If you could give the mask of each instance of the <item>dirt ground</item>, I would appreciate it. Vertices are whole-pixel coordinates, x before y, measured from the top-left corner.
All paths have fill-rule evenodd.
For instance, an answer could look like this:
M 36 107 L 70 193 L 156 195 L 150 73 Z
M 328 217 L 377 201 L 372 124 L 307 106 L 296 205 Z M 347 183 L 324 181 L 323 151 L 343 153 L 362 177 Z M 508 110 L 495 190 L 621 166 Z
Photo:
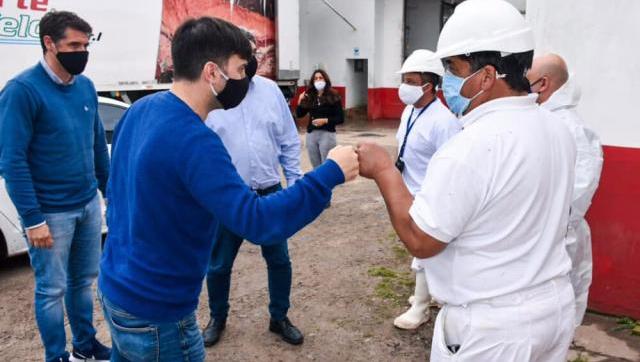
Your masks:
M 289 240 L 289 247 L 294 270 L 289 317 L 306 334 L 303 346 L 290 346 L 268 331 L 268 297 L 266 268 L 258 247 L 248 243 L 243 244 L 234 267 L 230 300 L 231 308 L 226 330 L 220 342 L 206 351 L 208 361 L 423 361 L 428 360 L 433 325 L 432 321 L 415 331 L 401 331 L 393 327 L 392 320 L 407 307 L 407 299 L 413 288 L 413 276 L 409 271 L 410 258 L 397 239 L 389 222 L 383 202 L 373 182 L 360 178 L 335 190 L 332 205 L 314 222 Z M 21 256 L 0 262 L 0 361 L 41 361 L 43 353 L 33 314 L 33 280 L 27 256 Z M 610 327 L 616 323 L 612 318 L 589 315 L 585 323 L 614 336 L 626 353 L 610 353 L 607 343 L 602 350 L 591 350 L 587 342 L 577 346 L 571 357 L 576 358 L 579 352 L 590 361 L 625 361 L 640 360 L 640 337 L 625 337 L 625 332 L 611 332 Z M 370 125 L 354 123 L 339 131 L 339 144 L 353 144 L 366 139 L 385 144 L 391 152 L 395 147 L 395 124 L 381 123 Z M 100 308 L 96 301 L 95 314 L 99 340 L 110 342 Z M 208 320 L 208 307 L 204 287 L 198 310 L 199 325 L 204 326 Z M 303 170 L 311 169 L 303 151 Z

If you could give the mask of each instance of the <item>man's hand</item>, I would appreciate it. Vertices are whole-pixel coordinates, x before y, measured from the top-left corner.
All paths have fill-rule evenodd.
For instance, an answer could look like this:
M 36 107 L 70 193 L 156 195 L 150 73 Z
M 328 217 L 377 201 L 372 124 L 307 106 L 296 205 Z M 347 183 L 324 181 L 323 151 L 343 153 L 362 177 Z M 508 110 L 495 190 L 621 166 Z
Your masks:
M 313 125 L 317 127 L 320 127 L 327 124 L 328 123 L 328 119 L 326 118 L 317 118 L 319 119 L 314 119 L 312 122 Z
M 390 156 L 384 148 L 377 144 L 373 143 L 362 143 L 358 145 L 356 152 L 358 153 L 359 169 L 359 174 L 364 177 L 372 179 L 375 179 L 377 174 L 394 168 L 395 167 Z
M 54 242 L 47 224 L 42 225 L 35 228 L 26 230 L 27 237 L 31 244 L 36 248 L 51 248 Z
M 332 160 L 336 162 L 339 166 L 344 174 L 345 182 L 350 181 L 356 178 L 358 174 L 359 166 L 358 160 L 358 156 L 352 146 L 337 146 L 329 151 L 327 158 Z

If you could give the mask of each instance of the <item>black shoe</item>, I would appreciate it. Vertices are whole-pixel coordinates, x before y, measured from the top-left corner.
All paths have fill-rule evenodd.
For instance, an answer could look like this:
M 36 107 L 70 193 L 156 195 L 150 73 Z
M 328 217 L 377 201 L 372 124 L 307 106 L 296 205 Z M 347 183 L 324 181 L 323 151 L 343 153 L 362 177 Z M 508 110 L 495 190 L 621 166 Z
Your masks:
M 222 332 L 225 328 L 226 324 L 226 319 L 215 320 L 212 318 L 202 332 L 202 335 L 205 347 L 210 347 L 216 344 L 221 338 Z
M 54 360 L 56 362 L 70 362 L 70 354 L 67 352 L 65 352 L 65 353 Z
M 91 349 L 87 350 L 79 350 L 74 347 L 69 361 L 75 362 L 92 361 L 102 362 L 106 362 L 110 361 L 111 353 L 111 348 L 105 346 L 95 339 L 92 342 Z
M 286 316 L 285 319 L 280 321 L 270 320 L 269 331 L 278 334 L 282 339 L 288 343 L 295 345 L 299 345 L 303 343 L 304 338 L 302 334 L 299 329 L 294 326 Z

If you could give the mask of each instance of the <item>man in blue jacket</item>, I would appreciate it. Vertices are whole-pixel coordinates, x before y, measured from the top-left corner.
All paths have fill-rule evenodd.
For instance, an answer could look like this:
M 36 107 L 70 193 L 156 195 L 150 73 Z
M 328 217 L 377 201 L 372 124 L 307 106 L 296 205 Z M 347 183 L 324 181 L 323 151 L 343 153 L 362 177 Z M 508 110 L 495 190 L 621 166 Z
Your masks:
M 63 297 L 73 337 L 73 359 L 109 360 L 111 350 L 96 341 L 92 318 L 93 300 L 91 286 L 97 275 L 100 256 L 102 216 L 97 188 L 104 194 L 108 178 L 109 158 L 103 127 L 99 118 L 97 97 L 93 82 L 81 75 L 87 63 L 89 39 L 92 29 L 87 22 L 70 12 L 56 11 L 45 14 L 40 23 L 40 39 L 44 55 L 38 64 L 26 70 L 8 82 L 0 94 L 0 167 L 9 195 L 19 214 L 29 242 L 29 253 L 35 277 L 35 310 L 36 320 L 45 349 L 46 361 L 67 361 L 63 305 Z
M 330 152 L 327 162 L 285 190 L 261 197 L 251 190 L 238 174 L 220 137 L 203 123 L 210 111 L 219 108 L 229 109 L 238 105 L 246 94 L 250 80 L 245 75 L 245 67 L 251 56 L 250 44 L 239 28 L 222 20 L 205 17 L 185 22 L 174 34 L 172 44 L 175 79 L 171 91 L 154 94 L 134 103 L 116 128 L 112 153 L 112 172 L 108 189 L 109 205 L 107 217 L 110 230 L 101 264 L 99 283 L 105 315 L 111 331 L 115 360 L 203 361 L 205 355 L 202 337 L 196 322 L 195 311 L 219 223 L 244 238 L 263 245 L 284 240 L 316 218 L 330 199 L 332 188 L 357 176 L 358 168 L 357 156 L 352 147 L 338 147 Z

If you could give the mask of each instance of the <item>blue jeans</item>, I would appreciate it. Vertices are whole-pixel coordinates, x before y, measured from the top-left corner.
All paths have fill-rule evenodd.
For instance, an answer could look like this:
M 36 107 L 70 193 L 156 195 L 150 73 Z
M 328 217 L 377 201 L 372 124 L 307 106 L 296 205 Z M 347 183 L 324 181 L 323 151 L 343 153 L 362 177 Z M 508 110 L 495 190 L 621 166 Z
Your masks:
M 66 338 L 64 324 L 63 297 L 73 337 L 72 344 L 77 349 L 84 350 L 91 349 L 96 332 L 93 326 L 93 295 L 91 286 L 97 276 L 101 251 L 101 231 L 102 219 L 98 195 L 85 206 L 72 211 L 56 213 L 44 213 L 45 218 L 53 239 L 53 247 L 48 249 L 29 247 L 29 254 L 35 277 L 35 316 L 45 350 L 46 360 L 55 360 L 66 353 Z
M 195 312 L 191 313 L 180 321 L 164 323 L 154 323 L 137 317 L 116 306 L 100 293 L 100 298 L 106 320 L 109 326 L 112 340 L 112 348 L 111 361 L 115 362 L 128 361 L 136 362 L 141 361 L 187 361 L 191 362 L 204 361 L 205 353 L 203 342 L 196 320 Z
M 237 235 L 220 225 L 215 241 L 207 274 L 207 286 L 211 318 L 219 320 L 227 318 L 229 307 L 228 299 L 230 287 L 232 266 L 243 241 L 242 237 Z M 270 299 L 269 310 L 272 320 L 282 320 L 286 317 L 290 304 L 289 300 L 292 280 L 292 271 L 287 241 L 283 241 L 273 245 L 261 247 L 262 255 L 267 264 L 269 292 Z M 281 190 L 280 184 L 258 193 L 262 196 Z

